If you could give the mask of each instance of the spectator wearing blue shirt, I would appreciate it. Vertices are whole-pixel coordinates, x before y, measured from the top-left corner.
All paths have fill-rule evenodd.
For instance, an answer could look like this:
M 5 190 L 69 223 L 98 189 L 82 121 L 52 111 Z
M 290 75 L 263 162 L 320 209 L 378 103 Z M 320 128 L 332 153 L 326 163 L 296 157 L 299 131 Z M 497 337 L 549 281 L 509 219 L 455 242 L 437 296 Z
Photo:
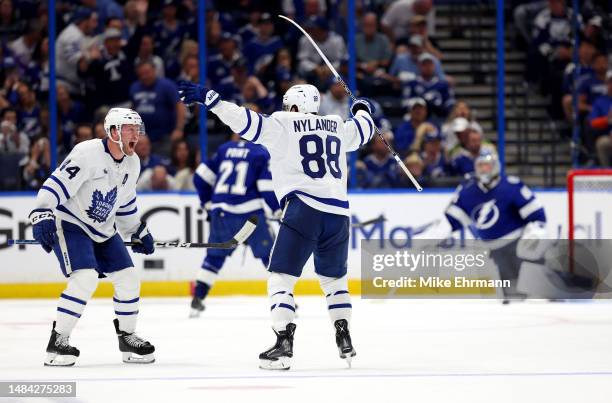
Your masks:
M 608 69 L 608 63 L 607 56 L 603 54 L 597 54 L 594 58 L 592 64 L 594 75 L 584 80 L 578 89 L 579 96 L 578 101 L 578 108 L 581 113 L 586 115 L 591 112 L 593 103 L 596 98 L 607 93 L 607 89 L 605 81 L 606 73 Z
M 424 40 L 422 36 L 418 35 L 412 35 L 408 43 L 408 46 L 401 44 L 397 46 L 395 56 L 389 70 L 389 74 L 401 82 L 405 82 L 415 79 L 420 73 L 418 59 L 420 55 L 424 53 Z M 446 79 L 440 62 L 434 55 L 435 75 L 440 79 Z
M 240 57 L 240 53 L 237 48 L 237 41 L 230 33 L 224 33 L 219 40 L 218 47 L 219 53 L 215 55 L 208 57 L 207 72 L 207 76 L 210 82 L 212 90 L 219 92 L 219 87 L 231 83 L 231 69 L 233 65 Z
M 547 95 L 554 84 L 562 84 L 551 81 L 551 73 L 556 72 L 562 73 L 566 65 L 571 59 L 572 27 L 571 19 L 572 15 L 572 9 L 566 9 L 565 0 L 548 0 L 548 6 L 538 13 L 534 21 L 532 40 L 528 54 L 527 75 L 528 81 L 534 83 L 542 82 L 544 91 Z
M 61 128 L 60 134 L 62 139 L 63 151 L 67 154 L 73 147 L 76 144 L 74 136 L 76 132 L 76 128 L 78 124 L 85 122 L 85 108 L 81 103 L 72 99 L 65 85 L 58 83 L 56 87 L 57 89 L 57 103 Z
M 449 175 L 450 169 L 442 144 L 442 136 L 437 128 L 434 127 L 433 129 L 426 132 L 423 139 L 423 150 L 420 155 L 423 165 L 423 175 L 429 179 L 441 178 Z
M 416 97 L 409 100 L 408 103 L 409 116 L 404 122 L 395 129 L 394 134 L 394 141 L 397 152 L 403 157 L 409 153 L 417 137 L 417 132 L 420 126 L 426 122 L 428 112 L 427 111 L 427 104 L 423 98 Z
M 596 149 L 599 162 L 602 166 L 611 166 L 612 156 L 612 70 L 608 70 L 606 77 L 606 94 L 597 98 L 593 105 L 589 118 L 590 127 L 596 136 Z
M 138 156 L 140 160 L 140 174 L 147 170 L 151 170 L 157 166 L 163 166 L 167 168 L 170 166 L 170 159 L 161 156 L 152 152 L 151 143 L 148 136 L 142 136 L 139 140 L 135 148 L 135 151 Z
M 356 162 L 358 186 L 362 188 L 390 188 L 399 186 L 400 182 L 400 176 L 397 164 L 386 146 L 379 136 L 376 136 L 371 142 L 371 153 L 362 160 Z M 388 142 L 392 141 L 391 136 L 385 132 L 385 136 Z
M 497 154 L 496 148 L 490 143 L 483 139 L 482 133 L 470 127 L 467 132 L 467 136 L 465 140 L 465 144 L 461 147 L 455 148 L 451 154 L 451 164 L 453 173 L 457 175 L 464 176 L 473 172 L 475 168 L 474 165 L 475 159 L 479 156 L 481 152 Z
M 166 63 L 166 76 L 170 78 L 174 78 L 179 75 L 180 66 L 176 56 L 179 52 L 182 41 L 187 37 L 187 31 L 185 25 L 177 19 L 177 0 L 163 0 L 162 19 L 154 24 L 153 28 L 156 41 L 156 53 L 159 54 Z
M 562 89 L 563 95 L 562 102 L 564 114 L 567 121 L 571 122 L 573 119 L 572 103 L 573 105 L 573 92 L 575 88 L 579 88 L 582 82 L 594 75 L 594 72 L 591 65 L 594 57 L 596 53 L 596 49 L 594 45 L 588 41 L 584 40 L 580 42 L 578 54 L 579 58 L 579 63 L 577 67 L 573 62 L 568 64 L 564 72 Z M 577 78 L 574 83 L 574 73 L 577 69 Z
M 41 110 L 36 99 L 36 95 L 31 86 L 23 82 L 19 82 L 17 89 L 19 104 L 17 110 L 18 126 L 19 130 L 25 133 L 33 144 L 33 139 L 36 138 L 42 134 L 41 119 Z
M 262 73 L 274 57 L 275 53 L 283 46 L 281 39 L 274 35 L 274 26 L 271 15 L 267 13 L 263 13 L 259 19 L 257 27 L 257 36 L 245 45 L 243 49 L 243 53 L 249 64 L 249 73 L 258 75 Z
M 147 135 L 151 140 L 154 151 L 166 156 L 170 153 L 171 142 L 183 138 L 184 134 L 183 129 L 185 121 L 185 107 L 179 100 L 175 83 L 165 78 L 157 78 L 153 64 L 149 62 L 143 62 L 137 68 L 138 81 L 132 84 L 130 88 L 130 98 L 134 108 L 141 116 L 145 124 Z
M 438 78 L 435 74 L 435 59 L 430 53 L 424 53 L 419 56 L 419 63 L 420 75 L 405 84 L 403 92 L 405 99 L 409 99 L 415 97 L 423 98 L 427 104 L 429 116 L 434 122 L 446 118 L 455 103 L 454 93 L 449 84 L 446 80 Z

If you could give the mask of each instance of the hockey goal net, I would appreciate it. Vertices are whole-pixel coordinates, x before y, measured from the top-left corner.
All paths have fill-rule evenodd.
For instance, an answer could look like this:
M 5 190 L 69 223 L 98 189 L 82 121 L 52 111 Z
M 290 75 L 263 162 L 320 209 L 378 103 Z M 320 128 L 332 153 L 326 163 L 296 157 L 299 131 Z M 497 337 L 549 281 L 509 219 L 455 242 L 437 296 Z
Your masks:
M 570 271 L 573 271 L 574 253 L 574 240 L 581 239 L 612 239 L 612 169 L 582 169 L 578 170 L 572 170 L 568 173 L 567 180 L 568 202 L 568 231 L 570 267 Z

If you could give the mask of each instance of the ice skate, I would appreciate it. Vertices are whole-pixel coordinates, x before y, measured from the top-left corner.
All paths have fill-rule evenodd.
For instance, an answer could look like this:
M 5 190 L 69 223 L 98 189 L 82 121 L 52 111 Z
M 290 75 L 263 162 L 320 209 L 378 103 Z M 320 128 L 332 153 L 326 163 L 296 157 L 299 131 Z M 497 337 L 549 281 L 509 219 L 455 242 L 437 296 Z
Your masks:
M 73 366 L 77 358 L 80 354 L 79 350 L 69 344 L 69 336 L 61 335 L 55 331 L 56 322 L 54 320 L 51 336 L 46 350 L 47 354 L 44 364 L 46 366 Z
M 338 347 L 339 353 L 340 358 L 345 359 L 349 367 L 351 367 L 352 357 L 356 356 L 356 352 L 352 345 L 352 343 L 348 327 L 348 323 L 346 319 L 342 319 L 334 322 L 334 326 L 336 330 L 336 343 Z
M 275 332 L 277 340 L 274 346 L 259 355 L 260 361 L 260 368 L 268 370 L 286 370 L 290 369 L 291 361 L 293 354 L 293 342 L 296 325 L 292 323 L 289 323 L 284 331 Z
M 123 362 L 128 363 L 140 363 L 144 364 L 153 363 L 155 360 L 154 354 L 155 348 L 149 342 L 141 338 L 134 333 L 127 333 L 119 329 L 119 321 L 115 319 L 113 321 L 118 338 L 119 344 L 119 348 L 122 353 Z
M 205 309 L 205 305 L 203 303 L 203 299 L 199 299 L 198 297 L 194 296 L 191 302 L 191 306 L 190 311 L 189 318 L 198 318 Z

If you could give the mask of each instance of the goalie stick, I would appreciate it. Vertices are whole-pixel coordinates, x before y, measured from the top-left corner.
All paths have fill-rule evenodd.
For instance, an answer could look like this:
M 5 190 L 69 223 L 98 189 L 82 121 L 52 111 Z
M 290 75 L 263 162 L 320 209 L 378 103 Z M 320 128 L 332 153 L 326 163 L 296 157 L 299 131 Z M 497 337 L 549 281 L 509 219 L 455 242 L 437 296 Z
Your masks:
M 304 34 L 319 54 L 336 79 L 343 87 L 354 103 L 357 99 L 347 85 L 312 38 L 301 26 L 291 19 L 282 15 L 277 16 L 291 23 Z M 384 137 L 379 128 L 374 124 L 375 131 L 384 143 L 393 156 L 393 157 L 418 191 L 422 191 L 423 189 L 414 177 L 389 143 Z
M 199 248 L 222 249 L 233 249 L 245 242 L 254 231 L 257 225 L 257 216 L 251 216 L 239 231 L 234 236 L 232 239 L 225 242 L 215 243 L 182 242 L 178 241 L 173 241 L 167 242 L 157 241 L 153 242 L 155 247 L 167 248 L 171 247 L 178 248 Z M 9 246 L 14 245 L 37 245 L 40 243 L 36 240 L 24 239 L 9 239 L 7 243 Z M 133 246 L 139 244 L 139 242 L 125 241 L 124 246 Z

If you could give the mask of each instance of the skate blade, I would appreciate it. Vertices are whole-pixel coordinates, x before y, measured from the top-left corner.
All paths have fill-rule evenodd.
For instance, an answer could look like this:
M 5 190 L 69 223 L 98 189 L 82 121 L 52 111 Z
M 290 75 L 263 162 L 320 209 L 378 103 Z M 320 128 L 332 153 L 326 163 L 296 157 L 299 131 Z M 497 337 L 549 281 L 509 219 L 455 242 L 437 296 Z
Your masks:
M 138 355 L 134 353 L 128 352 L 123 352 L 122 354 L 122 358 L 124 363 L 137 364 L 147 364 L 155 362 L 155 359 L 154 354 L 149 354 L 141 356 Z
M 72 366 L 76 363 L 77 356 L 69 355 L 59 355 L 56 353 L 48 353 L 47 357 L 44 362 L 44 366 Z
M 199 318 L 201 314 L 203 311 L 195 309 L 191 309 L 189 314 L 189 318 Z
M 356 352 L 354 349 L 349 352 L 345 353 L 341 352 L 340 354 L 340 358 L 344 359 L 347 363 L 349 369 L 352 368 L 352 358 L 356 356 Z
M 259 368 L 266 370 L 289 370 L 291 363 L 291 357 L 280 357 L 276 360 L 270 360 L 260 359 L 260 363 Z

